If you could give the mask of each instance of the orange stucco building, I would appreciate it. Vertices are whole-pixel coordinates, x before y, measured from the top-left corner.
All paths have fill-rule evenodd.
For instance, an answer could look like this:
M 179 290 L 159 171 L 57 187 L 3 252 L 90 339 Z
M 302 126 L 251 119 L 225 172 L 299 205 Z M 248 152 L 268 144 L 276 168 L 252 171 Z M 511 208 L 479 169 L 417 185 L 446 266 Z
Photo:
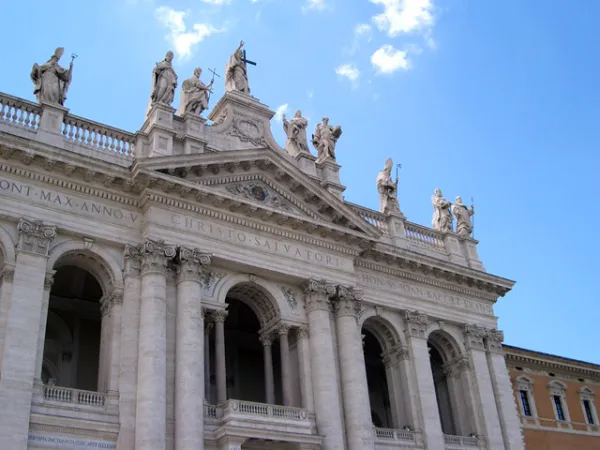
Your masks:
M 600 365 L 560 357 L 510 346 L 504 346 L 507 363 L 521 420 L 526 450 L 600 450 L 600 425 L 596 397 L 600 402 Z

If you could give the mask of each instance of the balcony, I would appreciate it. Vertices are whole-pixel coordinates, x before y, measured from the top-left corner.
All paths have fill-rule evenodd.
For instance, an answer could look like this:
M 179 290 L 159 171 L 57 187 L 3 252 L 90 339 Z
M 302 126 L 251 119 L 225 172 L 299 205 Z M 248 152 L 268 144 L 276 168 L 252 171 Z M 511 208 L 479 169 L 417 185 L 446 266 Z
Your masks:
M 464 450 L 475 449 L 479 448 L 479 439 L 476 437 L 458 436 L 448 435 L 444 435 L 445 445 L 445 450 Z
M 418 448 L 422 448 L 423 444 L 420 433 L 414 431 L 382 428 L 375 428 L 375 441 L 377 449 L 393 449 L 402 448 L 407 449 Z

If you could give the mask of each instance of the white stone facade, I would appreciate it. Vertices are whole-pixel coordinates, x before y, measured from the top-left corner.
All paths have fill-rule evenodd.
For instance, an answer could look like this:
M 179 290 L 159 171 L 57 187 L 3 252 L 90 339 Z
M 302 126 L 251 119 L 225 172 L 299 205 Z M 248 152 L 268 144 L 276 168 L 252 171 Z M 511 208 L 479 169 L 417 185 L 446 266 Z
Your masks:
M 486 273 L 477 255 L 477 240 L 413 224 L 397 211 L 385 215 L 344 201 L 339 176 L 340 166 L 330 160 L 319 162 L 307 152 L 291 157 L 276 144 L 269 130 L 273 112 L 252 96 L 231 90 L 217 103 L 207 121 L 194 115 L 177 116 L 168 106 L 154 105 L 139 133 L 129 133 L 74 116 L 62 107 L 36 104 L 0 93 L 0 243 L 2 276 L 0 302 L 0 441 L 5 449 L 233 450 L 284 449 L 362 450 L 373 449 L 523 449 L 520 427 L 492 305 L 511 288 L 514 282 Z M 64 290 L 79 272 L 90 274 L 94 282 L 82 275 L 81 295 Z M 250 309 L 257 321 L 253 339 L 247 339 Z M 370 380 L 385 378 L 385 390 Z

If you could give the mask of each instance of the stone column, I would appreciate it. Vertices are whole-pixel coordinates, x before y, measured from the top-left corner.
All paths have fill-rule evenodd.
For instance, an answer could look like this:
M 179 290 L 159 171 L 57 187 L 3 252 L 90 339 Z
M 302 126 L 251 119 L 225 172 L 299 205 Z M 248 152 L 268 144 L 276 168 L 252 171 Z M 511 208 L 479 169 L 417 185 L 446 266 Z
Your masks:
M 27 445 L 33 386 L 36 369 L 41 318 L 43 307 L 48 252 L 50 244 L 56 235 L 56 227 L 44 225 L 41 221 L 32 221 L 21 219 L 17 225 L 18 236 L 17 254 L 13 282 L 12 293 L 6 325 L 2 363 L 0 370 L 2 380 L 0 384 L 0 405 L 10 409 L 10 414 L 5 414 L 0 424 L 0 441 L 3 447 L 12 450 L 27 450 Z
M 200 251 L 183 248 L 179 249 L 177 271 L 176 351 L 175 400 L 175 450 L 197 450 L 203 448 L 204 378 L 204 319 L 202 305 L 202 279 L 203 275 L 202 266 L 210 264 L 211 256 Z
M 488 330 L 486 339 L 485 340 L 488 364 L 492 385 L 497 407 L 504 443 L 506 450 L 523 450 L 524 446 L 521 431 L 521 424 L 514 399 L 514 395 L 502 347 L 504 336 L 503 332 L 496 330 Z
M 310 348 L 308 328 L 304 327 L 297 328 L 297 339 L 298 357 L 300 368 L 300 376 L 302 407 L 310 411 L 314 411 L 313 390 L 312 384 L 311 371 Z
M 413 379 L 418 408 L 417 415 L 425 443 L 425 447 L 429 450 L 445 450 L 445 442 L 442 430 L 437 401 L 427 342 L 426 329 L 429 322 L 427 315 L 417 312 L 406 311 L 405 318 L 407 327 L 405 333 L 408 343 L 409 350 L 412 357 L 412 371 L 409 375 Z
M 124 252 L 124 282 L 122 316 L 122 326 L 119 371 L 119 408 L 120 426 L 117 443 L 117 450 L 132 450 L 135 446 L 136 405 L 140 317 L 141 295 L 141 281 L 140 277 L 141 261 L 141 246 L 126 245 Z
M 475 410 L 472 399 L 471 393 L 468 389 L 465 393 L 464 386 L 470 386 L 469 376 L 470 364 L 468 358 L 462 356 L 451 362 L 444 365 L 444 371 L 448 388 L 448 393 L 450 400 L 453 423 L 456 429 L 455 434 L 463 436 L 467 436 L 476 431 L 476 426 L 474 422 Z
M 306 296 L 306 304 L 309 326 L 311 367 L 312 371 L 312 382 L 314 390 L 314 400 L 317 426 L 320 435 L 324 436 L 323 444 L 323 450 L 344 450 L 344 431 L 342 427 L 342 414 L 340 406 L 339 391 L 336 381 L 337 377 L 334 362 L 335 357 L 330 319 L 330 302 L 329 297 L 335 293 L 335 286 L 322 281 L 310 280 L 304 285 Z
M 264 334 L 260 336 L 260 340 L 263 346 L 264 371 L 265 381 L 265 400 L 267 404 L 275 405 L 275 395 L 274 378 L 272 356 L 272 339 L 270 334 Z
M 358 314 L 361 308 L 362 291 L 355 290 L 338 285 L 336 300 L 334 302 L 340 366 L 340 370 L 348 450 L 365 450 L 374 448 L 374 431 L 370 411 L 370 403 L 361 334 L 358 322 Z
M 135 445 L 135 450 L 164 450 L 166 445 L 166 286 L 167 262 L 175 256 L 176 250 L 174 246 L 168 245 L 161 241 L 146 240 L 142 249 L 140 326 L 139 339 L 138 376 Z
M 204 372 L 205 398 L 207 403 L 211 404 L 211 380 L 210 357 L 210 333 L 214 326 L 214 323 L 211 321 L 206 321 L 204 331 Z M 204 312 L 205 318 L 207 315 L 207 311 Z
M 44 282 L 44 289 L 42 301 L 42 308 L 40 318 L 40 326 L 39 330 L 36 360 L 35 380 L 41 383 L 41 376 L 42 372 L 46 330 L 47 324 L 47 318 L 48 314 L 50 293 L 53 282 L 55 271 L 51 271 L 46 274 Z
M 14 274 L 14 266 L 6 264 L 0 271 L 0 283 L 1 281 L 0 290 L 0 368 L 2 363 L 3 355 L 5 331 L 9 313 L 11 300 Z
M 476 406 L 477 434 L 485 437 L 489 450 L 504 450 L 505 448 L 493 389 L 483 340 L 487 334 L 487 329 L 477 326 L 465 325 L 464 330 L 465 344 L 471 365 L 471 372 L 472 378 L 471 391 L 475 399 Z
M 215 324 L 215 364 L 217 395 L 217 403 L 224 403 L 227 399 L 226 363 L 225 344 L 224 322 L 227 316 L 227 311 L 216 311 L 213 313 L 213 317 Z
M 277 330 L 280 341 L 280 351 L 281 369 L 283 406 L 292 406 L 292 401 L 293 397 L 292 390 L 291 364 L 288 332 L 289 334 L 289 326 L 285 324 L 281 324 Z
M 406 410 L 407 406 L 406 397 L 409 392 L 403 387 L 402 378 L 400 371 L 400 365 L 404 360 L 408 358 L 408 348 L 405 346 L 397 346 L 384 354 L 383 359 L 388 387 L 389 396 L 393 422 L 393 428 L 401 429 L 408 425 L 412 428 L 414 425 Z

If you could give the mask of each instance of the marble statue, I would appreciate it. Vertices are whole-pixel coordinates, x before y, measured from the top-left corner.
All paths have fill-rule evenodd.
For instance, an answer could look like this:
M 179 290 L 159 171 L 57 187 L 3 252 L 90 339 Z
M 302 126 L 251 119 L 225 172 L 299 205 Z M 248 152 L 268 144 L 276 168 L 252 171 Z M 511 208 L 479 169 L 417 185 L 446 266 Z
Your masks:
M 432 201 L 434 209 L 434 213 L 432 223 L 433 230 L 444 232 L 452 232 L 452 226 L 451 203 L 443 198 L 441 190 L 437 187 L 432 197 Z
M 342 133 L 341 126 L 335 126 L 329 125 L 329 119 L 326 117 L 322 119 L 322 123 L 317 125 L 314 133 L 312 136 L 312 142 L 318 153 L 317 163 L 322 162 L 329 158 L 335 161 L 335 147 L 338 140 Z
M 376 182 L 377 189 L 380 197 L 380 211 L 385 214 L 393 212 L 400 212 L 400 209 L 397 197 L 398 178 L 394 181 L 392 181 L 391 174 L 393 163 L 392 158 L 387 158 L 384 169 L 378 174 Z
M 293 118 L 288 121 L 285 115 L 282 115 L 283 128 L 287 137 L 284 149 L 290 155 L 295 156 L 301 153 L 310 153 L 308 148 L 306 131 L 308 124 L 307 118 L 302 117 L 301 110 L 297 110 Z
M 202 72 L 202 68 L 195 68 L 194 71 L 193 76 L 185 80 L 182 85 L 180 100 L 180 105 L 177 114 L 182 116 L 186 113 L 191 113 L 199 116 L 203 111 L 208 109 L 209 93 L 213 93 L 211 89 L 214 79 L 206 86 L 200 79 L 200 76 Z
M 59 61 L 64 52 L 64 48 L 56 48 L 54 53 L 48 61 L 42 65 L 34 64 L 30 76 L 35 86 L 34 93 L 39 103 L 44 103 L 57 104 L 63 106 L 66 99 L 66 95 L 71 81 L 73 65 L 72 59 L 68 70 L 59 65 Z
M 152 72 L 152 86 L 150 104 L 151 106 L 157 103 L 170 106 L 173 101 L 178 78 L 172 66 L 173 55 L 173 51 L 168 51 L 163 61 L 157 63 Z
M 459 236 L 464 237 L 470 237 L 473 230 L 473 226 L 471 216 L 475 214 L 474 208 L 473 204 L 469 209 L 462 201 L 461 196 L 457 196 L 455 202 L 451 207 L 452 212 L 456 218 L 456 232 Z
M 249 94 L 250 90 L 248 82 L 246 62 L 242 48 L 245 42 L 241 41 L 238 47 L 230 57 L 226 65 L 225 72 L 225 91 L 238 91 Z

